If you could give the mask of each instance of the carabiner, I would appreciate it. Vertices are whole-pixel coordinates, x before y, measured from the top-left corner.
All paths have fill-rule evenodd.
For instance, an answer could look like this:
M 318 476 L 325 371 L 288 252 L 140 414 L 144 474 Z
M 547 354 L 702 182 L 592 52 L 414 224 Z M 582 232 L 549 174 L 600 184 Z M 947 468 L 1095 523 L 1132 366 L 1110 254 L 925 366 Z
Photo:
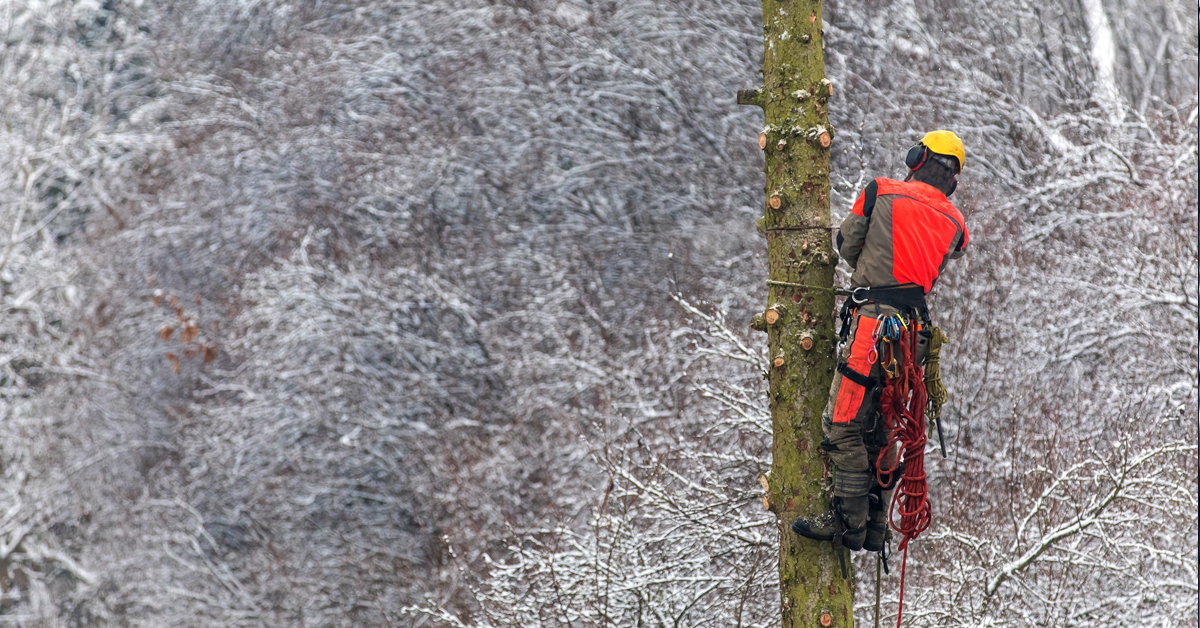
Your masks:
M 893 353 L 889 364 L 883 365 L 883 367 L 888 379 L 897 379 L 899 376 L 899 367 L 898 362 Z
M 871 364 L 875 364 L 879 356 L 877 347 L 880 341 L 880 332 L 883 328 L 882 323 L 877 324 L 872 332 L 871 345 L 868 354 L 868 362 Z

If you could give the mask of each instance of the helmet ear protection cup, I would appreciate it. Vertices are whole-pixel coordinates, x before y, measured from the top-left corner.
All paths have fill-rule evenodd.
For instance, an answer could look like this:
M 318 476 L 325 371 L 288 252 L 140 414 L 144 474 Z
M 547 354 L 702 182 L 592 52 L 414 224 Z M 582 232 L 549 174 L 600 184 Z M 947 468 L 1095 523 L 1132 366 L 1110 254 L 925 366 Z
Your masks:
M 924 164 L 928 157 L 928 152 L 926 147 L 922 144 L 917 144 L 910 149 L 907 154 L 904 161 L 909 170 L 917 170 Z
M 930 157 L 932 153 L 924 144 L 918 143 L 909 150 L 905 157 L 905 164 L 910 171 L 905 181 L 910 180 L 914 172 L 922 167 Z M 957 157 L 953 157 L 955 161 L 952 165 L 947 163 L 940 155 L 934 158 L 952 170 L 960 170 L 953 167 L 958 165 L 957 161 Z M 944 195 L 947 197 L 951 196 L 957 187 L 957 175 L 951 181 L 949 191 Z

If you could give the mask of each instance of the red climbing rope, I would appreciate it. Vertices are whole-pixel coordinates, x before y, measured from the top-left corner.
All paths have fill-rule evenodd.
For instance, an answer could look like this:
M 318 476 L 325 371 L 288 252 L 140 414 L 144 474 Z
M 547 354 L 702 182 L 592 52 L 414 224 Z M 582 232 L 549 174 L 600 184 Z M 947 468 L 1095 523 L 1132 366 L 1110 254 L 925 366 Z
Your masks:
M 888 446 L 881 451 L 876 467 L 882 484 L 883 475 L 891 476 L 899 464 L 898 459 L 891 469 L 883 469 L 884 457 L 893 453 L 899 444 L 904 467 L 889 517 L 890 524 L 903 537 L 898 547 L 904 554 L 902 567 L 897 628 L 901 622 L 908 543 L 928 528 L 931 522 L 931 507 L 927 497 L 927 483 L 924 468 L 924 454 L 926 443 L 925 411 L 927 396 L 921 365 L 915 359 L 918 347 L 918 328 L 915 320 L 906 325 L 899 317 L 890 317 L 890 324 L 886 326 L 881 322 L 879 359 L 884 371 L 885 382 L 881 396 L 881 409 L 889 435 Z

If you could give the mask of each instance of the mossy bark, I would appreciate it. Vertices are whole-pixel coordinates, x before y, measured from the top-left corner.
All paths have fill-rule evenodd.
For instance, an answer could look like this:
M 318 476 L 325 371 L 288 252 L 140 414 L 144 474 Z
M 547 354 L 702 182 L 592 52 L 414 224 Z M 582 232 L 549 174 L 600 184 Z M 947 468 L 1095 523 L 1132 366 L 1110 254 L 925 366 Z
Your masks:
M 797 516 L 819 513 L 830 508 L 830 495 L 819 445 L 822 439 L 821 420 L 835 366 L 833 271 L 837 259 L 831 245 L 829 146 L 833 139 L 827 107 L 834 86 L 825 78 L 820 0 L 763 1 L 765 51 L 762 87 L 738 93 L 738 102 L 763 108 L 766 126 L 758 140 L 765 153 L 766 186 L 760 230 L 766 234 L 770 281 L 829 288 L 824 290 L 769 283 L 767 310 L 775 309 L 779 315 L 756 318 L 757 327 L 767 329 L 771 359 L 769 393 L 774 435 L 772 467 L 766 479 L 768 506 L 777 516 L 781 542 L 779 566 L 783 627 L 853 626 L 852 578 L 843 578 L 838 557 L 830 543 L 812 542 L 792 534 L 789 525 Z

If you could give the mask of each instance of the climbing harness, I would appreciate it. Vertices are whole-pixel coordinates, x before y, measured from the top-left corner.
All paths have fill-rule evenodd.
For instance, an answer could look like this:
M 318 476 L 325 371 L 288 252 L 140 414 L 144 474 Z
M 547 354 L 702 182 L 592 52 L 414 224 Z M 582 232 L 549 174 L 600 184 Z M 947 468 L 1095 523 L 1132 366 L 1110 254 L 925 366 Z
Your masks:
M 923 289 L 919 286 L 880 288 L 858 287 L 848 291 L 837 289 L 834 294 L 847 296 L 842 306 L 839 314 L 841 325 L 839 334 L 842 342 L 847 341 L 852 321 L 859 307 L 869 302 L 885 305 L 904 311 L 915 311 L 923 321 L 928 319 L 928 311 L 924 296 Z M 778 284 L 783 282 L 767 282 L 771 284 Z
M 888 446 L 881 451 L 876 462 L 877 479 L 880 483 L 903 463 L 897 494 L 893 500 L 888 518 L 892 528 L 903 536 L 897 548 L 904 553 L 901 572 L 900 601 L 897 622 L 899 628 L 902 612 L 908 545 L 930 526 L 931 507 L 927 497 L 927 482 L 924 467 L 924 451 L 927 440 L 925 418 L 927 394 L 921 365 L 917 363 L 920 325 L 916 320 L 905 321 L 903 317 L 893 314 L 880 321 L 878 361 L 884 368 L 886 374 L 880 401 L 886 428 L 891 434 Z M 901 452 L 892 468 L 884 468 L 886 454 L 894 450 L 898 442 Z

